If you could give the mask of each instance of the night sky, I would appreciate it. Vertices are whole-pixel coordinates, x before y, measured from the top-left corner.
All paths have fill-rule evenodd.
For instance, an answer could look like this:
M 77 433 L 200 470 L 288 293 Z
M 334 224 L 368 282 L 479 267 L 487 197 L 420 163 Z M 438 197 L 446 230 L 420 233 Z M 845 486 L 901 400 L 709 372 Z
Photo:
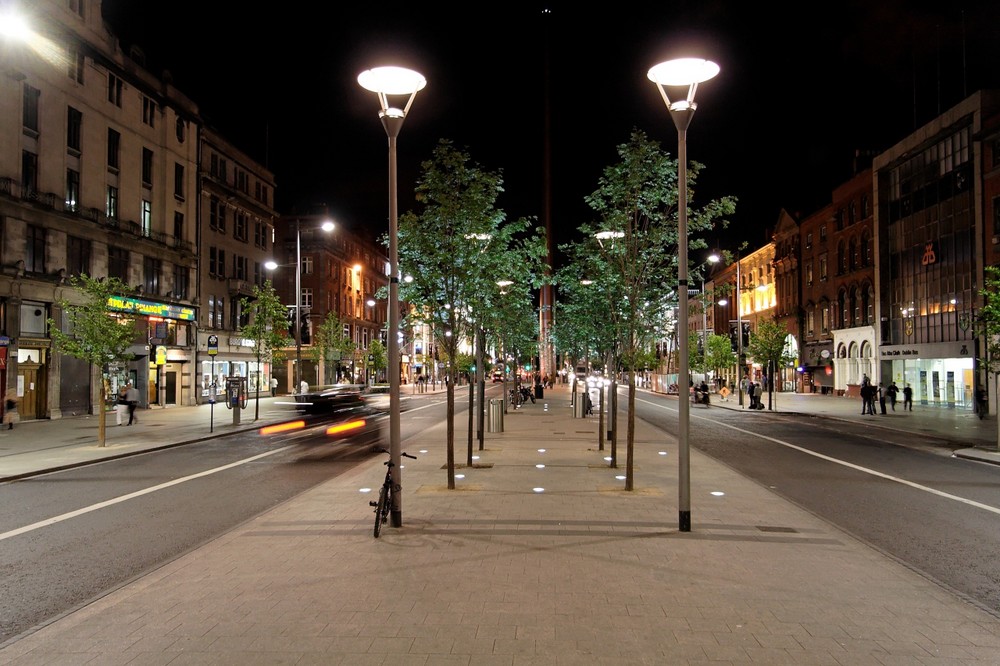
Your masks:
M 728 234 L 712 243 L 728 250 L 744 239 L 754 248 L 764 244 L 782 209 L 808 215 L 829 201 L 832 190 L 852 175 L 856 150 L 881 152 L 979 88 L 1000 87 L 1000 2 L 845 2 L 808 4 L 729 2 L 610 3 L 595 12 L 580 3 L 476 5 L 460 12 L 421 6 L 429 4 L 287 2 L 253 6 L 240 2 L 104 0 L 104 16 L 122 43 L 142 46 L 151 72 L 170 71 L 175 85 L 199 105 L 203 114 L 234 143 L 276 173 L 278 212 L 291 213 L 326 203 L 340 222 L 381 232 L 387 227 L 387 139 L 377 116 L 377 98 L 356 84 L 359 71 L 394 63 L 421 71 L 429 85 L 417 96 L 398 141 L 399 212 L 413 208 L 412 190 L 421 168 L 440 138 L 450 139 L 486 169 L 502 171 L 507 189 L 498 204 L 513 218 L 533 215 L 543 222 L 546 89 L 549 93 L 552 224 L 557 243 L 572 240 L 578 225 L 593 218 L 583 201 L 634 129 L 640 129 L 676 155 L 677 132 L 647 70 L 657 62 L 681 55 L 705 56 L 721 65 L 721 75 L 698 88 L 698 109 L 688 133 L 688 158 L 707 165 L 690 199 L 693 207 L 713 196 L 734 195 L 740 200 Z M 768 4 L 794 8 L 794 12 L 760 9 Z

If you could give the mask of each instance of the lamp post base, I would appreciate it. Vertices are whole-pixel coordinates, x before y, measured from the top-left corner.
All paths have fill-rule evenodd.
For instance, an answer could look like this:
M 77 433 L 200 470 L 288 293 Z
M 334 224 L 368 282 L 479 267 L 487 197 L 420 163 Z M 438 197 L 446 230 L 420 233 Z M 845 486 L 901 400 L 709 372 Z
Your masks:
M 690 511 L 679 511 L 679 531 L 684 532 L 691 532 L 691 515 Z

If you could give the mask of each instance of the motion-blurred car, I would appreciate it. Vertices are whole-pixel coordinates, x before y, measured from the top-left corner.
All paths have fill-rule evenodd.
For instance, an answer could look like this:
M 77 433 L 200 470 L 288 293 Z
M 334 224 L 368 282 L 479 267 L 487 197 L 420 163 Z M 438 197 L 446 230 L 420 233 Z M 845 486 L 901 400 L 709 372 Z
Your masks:
M 372 385 L 367 387 L 362 387 L 362 396 L 366 403 L 373 408 L 381 411 L 388 412 L 390 408 L 389 385 Z M 406 411 L 410 406 L 410 396 L 404 394 L 401 388 L 400 397 L 400 411 Z
M 312 444 L 333 439 L 340 442 L 375 447 L 384 446 L 388 436 L 388 418 L 385 413 L 371 406 L 363 399 L 360 385 L 331 385 L 315 387 L 307 393 L 295 395 L 294 409 L 304 415 L 300 418 L 267 426 L 261 430 L 261 434 L 274 435 L 299 430 L 307 430 L 314 435 L 299 442 Z

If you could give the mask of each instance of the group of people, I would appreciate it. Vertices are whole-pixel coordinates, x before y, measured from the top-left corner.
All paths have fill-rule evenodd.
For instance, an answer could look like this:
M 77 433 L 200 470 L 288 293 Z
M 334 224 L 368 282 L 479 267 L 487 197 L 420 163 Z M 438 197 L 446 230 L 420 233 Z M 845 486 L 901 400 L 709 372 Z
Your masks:
M 118 394 L 118 398 L 116 404 L 116 421 L 118 426 L 123 426 L 124 414 L 128 413 L 128 421 L 125 425 L 130 426 L 139 422 L 135 416 L 135 412 L 139 399 L 139 391 L 129 382 L 122 386 Z
M 751 379 L 744 377 L 741 383 L 741 389 L 746 393 L 749 400 L 749 408 L 753 409 L 764 410 L 764 405 L 762 399 L 764 381 L 755 382 Z
M 900 391 L 894 380 L 887 388 L 881 383 L 873 384 L 868 376 L 864 375 L 859 393 L 862 399 L 862 415 L 869 414 L 874 415 L 877 401 L 881 415 L 887 413 L 886 406 L 887 401 L 894 412 Z M 904 411 L 912 411 L 912 402 L 913 392 L 909 383 L 902 390 Z

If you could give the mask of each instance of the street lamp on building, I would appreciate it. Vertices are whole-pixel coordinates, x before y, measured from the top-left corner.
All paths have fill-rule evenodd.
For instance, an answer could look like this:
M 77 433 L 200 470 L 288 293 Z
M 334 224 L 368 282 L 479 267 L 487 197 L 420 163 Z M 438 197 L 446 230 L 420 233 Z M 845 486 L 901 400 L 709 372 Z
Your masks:
M 302 377 L 301 373 L 302 321 L 301 313 L 302 307 L 302 294 L 301 279 L 302 269 L 301 246 L 301 230 L 300 219 L 296 218 L 295 223 L 296 241 L 295 284 L 295 317 L 294 332 L 296 352 L 295 377 L 295 385 L 292 392 L 301 391 Z M 331 220 L 325 220 L 318 225 L 324 232 L 331 232 L 335 226 Z M 274 261 L 265 262 L 265 269 L 274 270 L 280 266 Z
M 398 233 L 396 141 L 404 121 L 417 92 L 426 87 L 426 78 L 415 71 L 401 67 L 385 66 L 367 70 L 358 75 L 358 83 L 365 89 L 377 94 L 380 107 L 379 116 L 388 138 L 389 186 L 389 256 L 388 335 L 387 334 L 390 396 L 389 431 L 390 441 L 390 459 L 393 464 L 397 487 L 402 485 L 400 421 L 400 353 L 398 337 L 399 319 L 398 291 L 399 287 L 398 253 L 397 249 Z M 402 526 L 401 493 L 394 492 L 390 516 L 392 527 Z M 389 96 L 406 96 L 406 103 L 402 109 L 390 106 Z
M 647 76 L 657 87 L 666 105 L 678 132 L 678 237 L 679 353 L 680 357 L 678 382 L 681 392 L 679 403 L 678 449 L 679 471 L 679 531 L 686 532 L 691 530 L 689 436 L 690 400 L 683 384 L 684 379 L 689 379 L 688 332 L 688 254 L 687 231 L 687 164 L 686 133 L 697 107 L 694 99 L 698 84 L 716 76 L 720 68 L 715 62 L 694 58 L 681 58 L 660 63 L 649 70 Z M 667 92 L 668 87 L 687 87 L 687 92 L 683 98 L 671 101 Z

